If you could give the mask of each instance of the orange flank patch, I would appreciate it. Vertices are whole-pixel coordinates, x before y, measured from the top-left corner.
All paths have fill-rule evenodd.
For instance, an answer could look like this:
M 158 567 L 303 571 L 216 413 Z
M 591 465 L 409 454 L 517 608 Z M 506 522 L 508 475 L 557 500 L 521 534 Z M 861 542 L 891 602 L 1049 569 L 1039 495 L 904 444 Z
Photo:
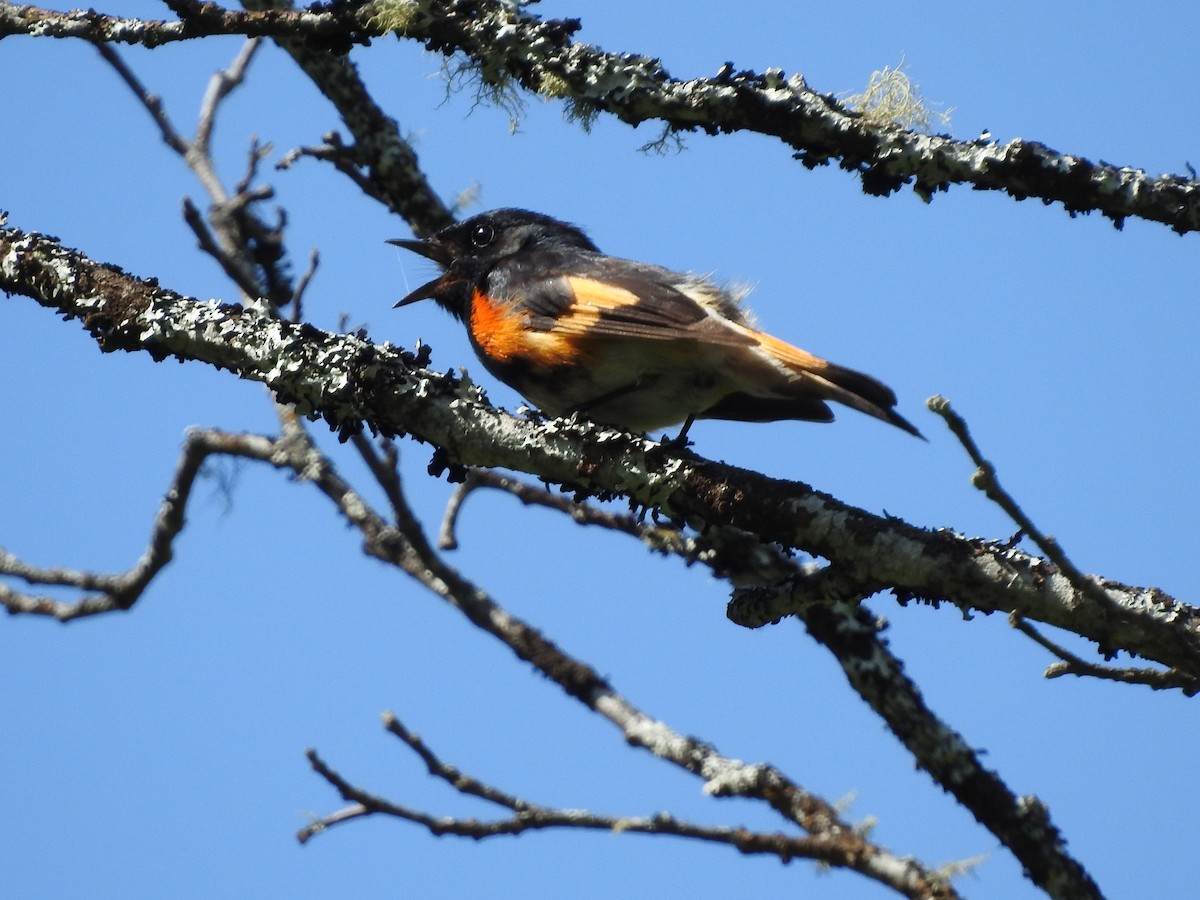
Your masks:
M 472 297 L 468 326 L 470 333 L 486 358 L 502 363 L 522 361 L 536 365 L 553 366 L 570 361 L 574 358 L 573 348 L 567 339 L 554 333 L 534 331 L 528 327 L 525 317 L 516 305 L 510 302 L 495 302 L 480 290 L 474 290 Z

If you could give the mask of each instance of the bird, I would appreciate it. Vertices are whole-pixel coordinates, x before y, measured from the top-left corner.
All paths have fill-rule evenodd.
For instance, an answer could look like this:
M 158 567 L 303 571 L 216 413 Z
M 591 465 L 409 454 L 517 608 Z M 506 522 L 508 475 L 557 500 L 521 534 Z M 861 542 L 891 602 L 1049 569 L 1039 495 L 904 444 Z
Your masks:
M 424 239 L 395 239 L 387 242 L 436 262 L 442 272 L 395 303 L 397 308 L 430 298 L 466 326 L 472 348 L 488 371 L 550 417 L 575 414 L 637 434 L 683 426 L 676 440 L 683 442 L 695 419 L 765 422 L 782 420 L 833 421 L 829 400 L 856 409 L 923 439 L 919 430 L 897 412 L 895 392 L 873 377 L 828 361 L 757 329 L 737 294 L 708 278 L 604 254 L 579 227 L 543 214 L 513 207 L 487 211 L 445 228 Z

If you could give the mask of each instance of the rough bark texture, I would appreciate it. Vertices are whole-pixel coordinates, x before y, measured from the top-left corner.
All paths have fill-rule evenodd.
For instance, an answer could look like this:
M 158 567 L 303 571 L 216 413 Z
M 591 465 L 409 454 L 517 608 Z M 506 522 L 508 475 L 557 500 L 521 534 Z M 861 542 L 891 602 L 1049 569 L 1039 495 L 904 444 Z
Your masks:
M 581 119 L 604 111 L 632 125 L 655 119 L 672 130 L 703 130 L 709 133 L 749 131 L 780 138 L 808 168 L 833 162 L 858 174 L 867 193 L 888 194 L 908 183 L 926 199 L 956 183 L 1061 204 L 1070 215 L 1097 210 L 1119 226 L 1130 216 L 1163 223 L 1180 233 L 1200 230 L 1200 183 L 1178 175 L 1150 176 L 1142 170 L 1099 163 L 1019 138 L 1002 144 L 983 138 L 965 141 L 871 124 L 829 95 L 812 91 L 802 77 L 771 68 L 762 73 L 736 70 L 729 62 L 712 78 L 674 79 L 659 60 L 639 55 L 610 53 L 572 39 L 578 20 L 542 20 L 500 0 L 391 0 L 363 5 L 315 6 L 303 11 L 278 9 L 239 11 L 179 0 L 180 22 L 159 22 L 110 17 L 92 11 L 63 13 L 30 6 L 0 5 L 0 37 L 22 34 L 147 45 L 224 34 L 258 35 L 305 41 L 308 51 L 328 54 L 391 32 L 447 55 L 462 54 L 484 83 L 501 89 L 513 83 L 544 96 L 564 99 Z M 432 225 L 438 217 L 437 204 L 420 200 Z M 365 151 L 371 151 L 370 141 L 359 137 Z
M 67 250 L 50 238 L 3 228 L 0 232 L 0 288 L 24 294 L 83 323 L 104 350 L 144 351 L 161 360 L 169 356 L 205 362 L 268 385 L 302 415 L 323 419 L 334 429 L 349 435 L 365 425 L 388 435 L 408 434 L 437 446 L 432 467 L 439 471 L 460 466 L 499 466 L 532 474 L 594 496 L 625 496 L 636 504 L 697 525 L 728 525 L 826 559 L 854 582 L 893 588 L 900 597 L 952 602 L 972 610 L 1012 612 L 1086 636 L 1107 654 L 1122 649 L 1194 677 L 1200 674 L 1200 615 L 1196 609 L 1152 588 L 1137 588 L 1089 575 L 1111 603 L 1106 607 L 1089 599 L 1048 561 L 1014 549 L 941 530 L 929 531 L 849 506 L 802 483 L 774 479 L 588 423 L 524 421 L 490 407 L 477 387 L 425 370 L 413 354 L 354 335 L 331 334 L 309 326 L 287 323 L 242 307 L 189 299 Z

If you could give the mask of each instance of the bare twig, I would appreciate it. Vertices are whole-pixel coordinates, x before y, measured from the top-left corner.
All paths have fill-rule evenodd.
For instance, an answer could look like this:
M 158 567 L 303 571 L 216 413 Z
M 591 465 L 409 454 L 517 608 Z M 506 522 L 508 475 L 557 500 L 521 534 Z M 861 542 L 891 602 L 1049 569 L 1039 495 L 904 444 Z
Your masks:
M 261 161 L 271 150 L 253 141 L 249 150 L 246 172 L 232 193 L 226 190 L 211 156 L 211 144 L 221 103 L 245 81 L 246 73 L 260 43 L 256 38 L 245 42 L 228 68 L 213 75 L 202 101 L 195 135 L 188 140 L 172 125 L 159 96 L 152 94 L 114 50 L 104 43 L 97 46 L 98 53 L 111 65 L 150 114 L 164 141 L 180 156 L 202 185 L 211 202 L 207 223 L 190 199 L 184 198 L 183 217 L 197 237 L 201 249 L 216 261 L 249 301 L 264 296 L 278 308 L 293 300 L 296 292 L 287 274 L 283 249 L 284 216 L 279 212 L 276 225 L 269 225 L 253 212 L 253 206 L 274 196 L 270 186 L 252 187 Z
M 281 169 L 291 168 L 299 159 L 306 157 L 330 163 L 368 196 L 394 211 L 403 212 L 404 208 L 391 193 L 388 182 L 376 175 L 370 168 L 370 160 L 364 158 L 364 154 L 358 152 L 358 145 L 348 148 L 336 132 L 329 132 L 323 136 L 326 143 L 320 146 L 295 148 L 287 152 L 276 166 Z M 422 229 L 418 225 L 418 230 L 431 231 L 429 226 Z M 451 221 L 449 209 L 445 221 Z M 397 132 L 395 138 L 398 142 L 402 140 Z
M 552 808 L 538 805 L 490 786 L 441 761 L 423 742 L 389 713 L 385 717 L 386 727 L 415 751 L 425 762 L 430 772 L 464 794 L 475 796 L 512 811 L 511 817 L 489 821 L 437 817 L 397 804 L 355 787 L 311 749 L 307 755 L 312 767 L 352 805 L 311 823 L 297 834 L 301 842 L 340 823 L 372 814 L 389 815 L 419 824 L 438 836 L 448 834 L 479 839 L 553 828 L 565 828 L 675 836 L 732 846 L 746 854 L 769 854 L 785 863 L 801 857 L 832 865 L 842 865 L 841 854 L 826 835 L 803 837 L 778 833 L 753 832 L 743 828 L 698 825 L 677 819 L 666 812 L 647 817 L 602 815 L 582 810 Z M 892 884 L 897 891 L 909 897 L 950 898 L 959 896 L 945 880 L 933 875 L 927 883 Z
M 196 153 L 211 158 L 211 141 L 219 108 L 223 100 L 244 82 L 245 76 L 250 63 L 261 45 L 260 39 L 252 38 L 245 41 L 232 63 L 225 69 L 216 73 L 210 80 L 201 104 L 197 127 L 192 143 Z
M 1130 667 L 1114 667 L 1087 662 L 1047 637 L 1020 616 L 1014 614 L 1009 617 L 1010 625 L 1059 658 L 1060 662 L 1049 665 L 1043 674 L 1047 678 L 1054 678 L 1066 675 L 1087 676 L 1124 683 L 1145 685 L 1155 690 L 1177 689 L 1190 697 L 1200 693 L 1200 679 L 1174 669 L 1165 670 Z
M 161 97 L 150 92 L 141 82 L 113 47 L 107 44 L 97 44 L 96 49 L 100 56 L 109 64 L 145 107 L 157 127 L 165 143 L 181 156 L 186 156 L 191 145 L 172 124 L 164 108 Z
M 260 284 L 252 269 L 239 255 L 228 252 L 220 243 L 202 214 L 189 197 L 184 197 L 183 202 L 183 217 L 197 238 L 199 248 L 213 258 L 244 296 L 251 298 L 259 296 L 262 292 Z
M 378 453 L 367 438 L 360 433 L 352 436 L 351 442 L 367 465 L 376 481 L 384 491 L 397 524 L 408 516 L 407 503 L 404 497 L 398 466 L 398 454 L 394 443 L 386 439 L 381 439 L 382 456 Z
M 1018 527 L 1057 568 L 1077 591 L 1086 596 L 1109 614 L 1118 616 L 1122 613 L 1119 604 L 1105 592 L 1095 579 L 1082 573 L 1071 561 L 1055 538 L 1041 531 L 1007 491 L 1000 485 L 994 464 L 984 458 L 964 419 L 952 409 L 948 400 L 939 396 L 930 399 L 927 403 L 929 409 L 944 419 L 951 431 L 960 442 L 977 468 L 971 480 L 973 485 L 1004 510 Z
M 137 562 L 126 572 L 116 575 L 106 575 L 59 568 L 41 568 L 30 565 L 0 549 L 0 574 L 18 578 L 31 585 L 69 587 L 96 593 L 74 603 L 21 592 L 0 583 L 0 601 L 9 612 L 51 616 L 62 621 L 129 609 L 138 601 L 146 589 L 172 558 L 174 541 L 183 529 L 185 508 L 196 478 L 204 461 L 214 450 L 214 443 L 220 439 L 216 431 L 193 431 L 188 434 L 172 480 L 164 496 L 154 523 L 148 546 Z
M 928 403 L 929 408 L 943 418 L 978 468 L 971 482 L 1006 512 L 1018 527 L 1017 537 L 1027 535 L 1035 544 L 1059 569 L 1075 589 L 1106 609 L 1116 618 L 1124 612 L 1122 606 L 1102 588 L 1098 580 L 1081 572 L 1070 560 L 1057 540 L 1041 531 L 1010 494 L 1001 487 L 993 464 L 984 458 L 967 425 L 944 398 L 934 397 Z M 1178 689 L 1190 697 L 1200 693 L 1200 676 L 1172 667 L 1162 670 L 1131 667 L 1115 667 L 1087 662 L 1045 637 L 1019 614 L 1013 611 L 1009 619 L 1015 628 L 1060 658 L 1060 662 L 1049 666 L 1044 673 L 1047 679 L 1064 675 L 1090 676 L 1126 683 L 1147 685 L 1157 690 Z M 1101 651 L 1111 654 L 1112 650 L 1102 644 Z
M 636 537 L 655 553 L 677 556 L 687 564 L 699 563 L 708 567 L 715 575 L 738 587 L 731 602 L 729 618 L 750 628 L 766 623 L 767 619 L 752 625 L 753 612 L 737 613 L 740 604 L 763 610 L 761 597 L 770 594 L 777 596 L 793 591 L 796 583 L 826 568 L 812 562 L 802 563 L 751 532 L 729 527 L 711 526 L 694 535 L 677 525 L 645 521 L 643 516 L 617 513 L 489 469 L 471 468 L 448 500 L 439 532 L 438 547 L 443 550 L 457 549 L 456 523 L 466 499 L 479 488 L 488 488 L 510 494 L 524 504 L 546 507 L 568 515 L 577 524 L 602 527 Z M 830 601 L 844 599 L 848 595 L 831 586 L 827 591 Z M 788 612 L 779 612 L 775 620 Z
M 320 263 L 320 255 L 318 249 L 313 249 L 310 253 L 309 264 L 306 270 L 299 279 L 293 292 L 290 319 L 293 323 L 299 323 L 303 316 L 303 303 L 304 295 L 317 271 Z
M 403 136 L 396 120 L 386 114 L 367 89 L 347 53 L 316 47 L 299 31 L 277 34 L 276 42 L 296 63 L 336 108 L 354 142 L 347 148 L 333 132 L 325 136 L 328 154 L 312 153 L 313 157 L 326 159 L 370 196 L 402 216 L 418 235 L 427 235 L 450 224 L 454 216 L 429 183 L 419 164 L 417 155 L 410 141 Z M 287 16 L 295 15 L 290 0 L 243 0 L 247 8 Z M 379 33 L 381 24 L 374 19 L 376 7 L 369 3 L 355 19 L 360 33 Z
M 489 469 L 473 468 L 468 470 L 462 483 L 457 485 L 448 502 L 439 531 L 438 546 L 444 550 L 457 548 L 456 525 L 462 507 L 468 497 L 478 489 L 488 488 L 510 494 L 523 504 L 546 507 L 566 514 L 579 524 L 599 526 L 637 537 L 659 552 L 677 554 L 692 562 L 701 551 L 702 542 L 686 537 L 681 529 L 671 525 L 647 524 L 634 515 L 616 513 L 560 494 L 556 495 L 543 487 L 533 485 Z

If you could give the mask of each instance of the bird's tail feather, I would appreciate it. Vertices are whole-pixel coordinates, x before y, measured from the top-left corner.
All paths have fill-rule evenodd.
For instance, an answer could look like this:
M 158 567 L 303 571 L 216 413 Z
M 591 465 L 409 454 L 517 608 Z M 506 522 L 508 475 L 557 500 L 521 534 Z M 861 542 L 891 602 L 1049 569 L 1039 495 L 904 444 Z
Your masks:
M 785 366 L 797 378 L 792 382 L 803 396 L 817 395 L 824 399 L 838 402 L 889 423 L 913 435 L 925 439 L 919 430 L 894 410 L 897 400 L 895 393 L 888 387 L 870 376 L 832 363 L 764 333 L 756 332 L 755 336 L 760 347 L 771 357 Z

